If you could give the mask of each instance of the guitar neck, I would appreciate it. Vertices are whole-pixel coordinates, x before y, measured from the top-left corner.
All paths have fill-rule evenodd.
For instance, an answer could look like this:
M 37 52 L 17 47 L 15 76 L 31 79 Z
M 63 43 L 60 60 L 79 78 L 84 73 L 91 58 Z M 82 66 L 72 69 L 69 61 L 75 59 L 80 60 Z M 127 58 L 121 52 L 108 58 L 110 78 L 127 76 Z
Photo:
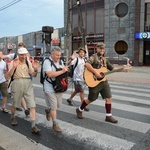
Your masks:
M 123 70 L 125 68 L 121 68 L 114 70 L 106 72 L 106 73 L 103 74 L 107 75 L 115 72 L 119 72 Z

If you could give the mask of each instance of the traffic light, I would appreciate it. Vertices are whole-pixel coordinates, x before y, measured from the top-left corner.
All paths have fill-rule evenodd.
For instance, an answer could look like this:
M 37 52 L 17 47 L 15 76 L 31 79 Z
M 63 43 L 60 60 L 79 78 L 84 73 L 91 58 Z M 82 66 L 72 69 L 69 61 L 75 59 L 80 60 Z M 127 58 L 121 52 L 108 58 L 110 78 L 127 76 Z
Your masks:
M 51 34 L 49 33 L 45 33 L 45 43 L 47 44 L 51 44 L 51 43 L 52 38 L 51 40 Z
M 54 29 L 53 27 L 49 26 L 43 26 L 42 28 L 42 32 L 47 33 L 51 33 L 49 34 L 53 33 Z
M 44 26 L 42 27 L 42 31 L 44 34 L 42 36 L 42 43 L 45 41 L 46 44 L 51 44 L 51 39 L 52 41 L 51 36 L 52 32 L 53 34 L 54 28 L 50 26 Z

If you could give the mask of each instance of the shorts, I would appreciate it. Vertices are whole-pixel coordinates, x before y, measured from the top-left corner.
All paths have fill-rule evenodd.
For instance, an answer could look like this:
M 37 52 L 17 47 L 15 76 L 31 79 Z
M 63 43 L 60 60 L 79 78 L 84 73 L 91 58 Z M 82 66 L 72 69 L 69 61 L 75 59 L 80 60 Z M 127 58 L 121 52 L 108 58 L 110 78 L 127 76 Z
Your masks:
M 7 92 L 8 86 L 7 82 L 3 82 L 1 83 L 0 84 L 0 90 L 1 92 L 3 97 L 7 97 L 8 91 Z
M 74 82 L 75 92 L 77 93 L 85 91 L 83 89 L 84 82 L 80 81 L 72 81 Z
M 92 88 L 90 87 L 89 86 L 89 91 L 88 100 L 93 101 L 94 101 L 98 98 L 99 94 L 100 93 L 103 99 L 110 98 L 112 97 L 111 92 L 111 90 L 107 80 L 105 81 L 103 81 L 97 85 L 97 86 Z
M 61 106 L 62 102 L 62 94 L 64 93 L 56 93 L 52 92 L 54 93 L 50 92 L 52 93 L 48 92 L 44 92 L 45 96 L 45 99 L 47 106 L 48 107 L 55 110 Z
M 23 96 L 25 100 L 28 107 L 29 108 L 36 107 L 34 94 L 33 89 L 33 87 L 32 82 L 30 78 L 28 79 L 20 78 L 18 79 L 14 79 L 11 85 L 11 89 L 12 101 L 12 106 L 17 107 L 21 107 L 21 100 Z

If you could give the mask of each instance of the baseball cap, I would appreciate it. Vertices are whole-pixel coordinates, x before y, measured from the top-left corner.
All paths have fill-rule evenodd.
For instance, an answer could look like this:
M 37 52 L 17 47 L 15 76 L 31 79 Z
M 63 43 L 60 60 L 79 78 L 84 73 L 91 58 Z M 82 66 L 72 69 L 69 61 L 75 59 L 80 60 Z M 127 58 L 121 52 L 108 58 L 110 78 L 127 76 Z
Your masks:
M 103 42 L 98 42 L 100 43 L 97 43 L 96 47 L 103 48 L 107 47 L 106 46 Z
M 26 48 L 19 48 L 18 50 L 18 54 L 27 54 L 28 52 Z

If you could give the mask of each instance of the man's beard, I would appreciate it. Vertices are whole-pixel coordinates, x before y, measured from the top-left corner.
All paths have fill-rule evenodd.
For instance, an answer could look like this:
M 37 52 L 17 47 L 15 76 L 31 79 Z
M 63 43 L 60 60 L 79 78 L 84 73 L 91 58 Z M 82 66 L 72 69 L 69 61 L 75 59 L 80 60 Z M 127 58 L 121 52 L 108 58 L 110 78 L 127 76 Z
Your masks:
M 100 57 L 103 57 L 105 55 L 103 54 L 98 53 L 96 54 Z

